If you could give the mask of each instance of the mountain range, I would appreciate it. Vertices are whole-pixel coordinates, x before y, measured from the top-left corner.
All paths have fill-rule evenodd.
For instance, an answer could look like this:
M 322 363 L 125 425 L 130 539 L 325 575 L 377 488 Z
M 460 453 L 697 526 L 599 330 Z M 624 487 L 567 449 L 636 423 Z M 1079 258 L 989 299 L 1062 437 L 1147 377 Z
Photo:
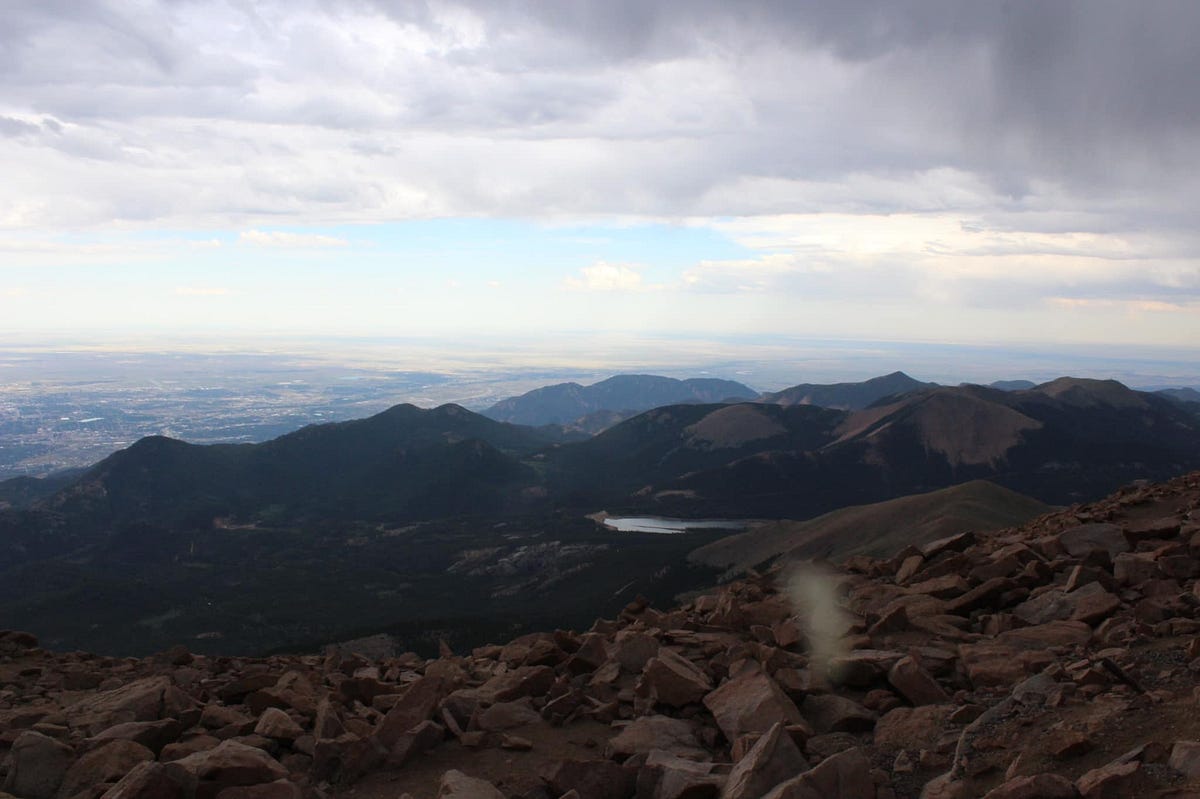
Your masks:
M 1134 391 L 1115 381 L 1064 378 L 1024 391 L 1005 391 L 979 386 L 939 387 L 914 393 L 859 411 L 842 414 L 827 431 L 824 444 L 802 451 L 767 448 L 753 456 L 737 458 L 718 468 L 702 470 L 647 487 L 680 510 L 680 497 L 690 497 L 703 512 L 726 513 L 735 505 L 751 516 L 804 518 L 841 507 L 921 492 L 974 479 L 987 479 L 1050 503 L 1065 504 L 1100 495 L 1138 477 L 1164 478 L 1194 467 L 1200 457 L 1200 417 L 1194 411 L 1154 394 Z
M 1189 387 L 1171 388 L 1158 390 L 1155 393 L 1161 396 L 1178 401 L 1188 403 L 1200 403 L 1200 390 Z
M 927 386 L 854 410 L 756 401 L 674 404 L 645 411 L 581 442 L 564 443 L 543 429 L 497 421 L 452 404 L 426 410 L 403 404 L 366 419 L 311 426 L 265 443 L 199 446 L 163 437 L 145 438 L 78 475 L 0 483 L 0 575 L 0 626 L 40 621 L 56 644 L 124 652 L 219 628 L 228 636 L 211 647 L 246 652 L 332 640 L 334 636 L 400 625 L 413 634 L 457 635 L 577 622 L 630 600 L 630 592 L 665 597 L 708 584 L 730 563 L 686 561 L 687 553 L 722 537 L 720 531 L 669 536 L 610 533 L 584 518 L 595 511 L 752 520 L 796 520 L 984 479 L 1034 499 L 1004 499 L 1014 509 L 1070 504 L 1098 497 L 1134 479 L 1164 479 L 1200 466 L 1199 406 L 1105 381 L 1064 378 L 1029 389 L 1008 391 L 982 386 Z M 817 554 L 869 545 L 826 519 Z M 925 516 L 910 508 L 913 537 L 955 515 L 944 508 Z
M 144 520 L 171 526 L 207 526 L 218 516 L 258 517 L 278 512 L 293 520 L 308 518 L 435 518 L 464 512 L 491 513 L 507 510 L 515 489 L 537 482 L 536 470 L 521 460 L 548 442 L 533 429 L 497 422 L 452 404 L 426 410 L 405 403 L 366 419 L 310 426 L 261 444 L 196 445 L 159 436 L 145 438 L 110 456 L 40 503 L 38 507 L 103 526 Z
M 262 444 L 196 445 L 161 437 L 145 438 L 72 479 L 41 492 L 26 479 L 4 492 L 12 504 L 56 517 L 67 526 L 96 528 L 142 521 L 169 527 L 206 527 L 223 517 L 246 523 L 352 519 L 387 522 L 567 509 L 776 518 L 806 518 L 838 508 L 927 491 L 975 479 L 987 479 L 1047 502 L 1066 503 L 1101 494 L 1137 477 L 1163 478 L 1200 464 L 1200 417 L 1190 405 L 1107 381 L 1064 378 L 1026 390 L 1007 391 L 975 385 L 923 387 L 857 410 L 840 410 L 803 402 L 808 395 L 795 394 L 793 405 L 758 402 L 669 405 L 641 413 L 579 443 L 557 443 L 542 430 L 498 421 L 451 404 L 427 410 L 404 404 L 364 420 L 311 426 Z M 877 392 L 912 380 L 899 372 L 875 384 Z

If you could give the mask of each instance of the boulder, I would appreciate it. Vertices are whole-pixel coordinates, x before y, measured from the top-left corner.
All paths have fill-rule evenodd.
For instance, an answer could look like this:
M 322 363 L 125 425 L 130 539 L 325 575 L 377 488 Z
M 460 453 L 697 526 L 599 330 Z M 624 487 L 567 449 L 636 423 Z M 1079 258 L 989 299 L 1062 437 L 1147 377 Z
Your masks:
M 609 650 L 605 636 L 595 633 L 588 633 L 581 636 L 578 647 L 568 660 L 567 667 L 572 674 L 579 674 L 593 672 L 605 663 L 609 657 Z
M 686 720 L 657 715 L 637 717 L 607 743 L 606 756 L 612 758 L 623 758 L 638 754 L 647 754 L 653 750 L 661 750 L 686 759 L 695 760 L 707 760 L 710 756 L 697 737 L 694 725 Z
M 322 699 L 317 703 L 315 717 L 313 723 L 313 734 L 316 739 L 336 739 L 346 732 L 344 724 L 336 708 L 331 700 L 327 697 Z
M 554 762 L 541 775 L 556 797 L 572 791 L 576 792 L 580 799 L 628 799 L 634 794 L 638 772 L 609 760 L 577 760 L 570 759 Z
M 775 723 L 735 765 L 721 793 L 721 799 L 757 799 L 775 786 L 799 772 L 807 771 L 809 767 L 803 755 L 787 733 L 782 723 Z
M 1135 759 L 1122 762 L 1113 762 L 1101 767 L 1087 772 L 1080 776 L 1075 785 L 1082 799 L 1123 799 L 1134 794 L 1133 786 L 1141 768 L 1141 763 Z
M 661 648 L 657 656 L 647 661 L 638 685 L 638 693 L 664 705 L 679 707 L 699 701 L 714 689 L 710 678 L 690 661 L 669 648 Z
M 38 732 L 30 730 L 21 733 L 13 743 L 8 758 L 8 773 L 2 785 L 3 789 L 24 799 L 52 799 L 63 782 L 66 774 L 75 757 L 75 752 L 70 746 Z
M 399 767 L 410 761 L 415 757 L 439 745 L 445 738 L 445 728 L 435 722 L 427 720 L 401 735 L 388 754 L 387 759 L 388 765 L 392 767 Z
M 102 795 L 101 799 L 190 799 L 196 795 L 197 781 L 195 775 L 176 763 L 141 762 L 135 766 L 111 788 Z
M 186 756 L 214 748 L 220 744 L 221 740 L 213 736 L 200 734 L 202 735 L 190 735 L 183 740 L 165 745 L 158 758 L 163 762 L 168 762 L 181 759 Z
M 749 733 L 764 733 L 777 724 L 798 724 L 802 722 L 802 718 L 795 704 L 768 675 L 757 673 L 726 681 L 721 686 L 704 697 L 703 702 L 712 714 L 727 740 L 732 742 L 742 735 Z
M 1053 655 L 1046 650 L 1052 647 L 1076 645 L 1086 643 L 1092 636 L 1091 626 L 1079 621 L 1053 621 L 1043 624 L 1002 632 L 993 639 L 959 646 L 959 655 L 973 686 L 978 687 L 1010 684 L 1033 672 L 1039 671 L 1053 660 Z
M 1125 586 L 1136 585 L 1161 577 L 1158 565 L 1151 555 L 1140 553 L 1124 553 L 1116 556 L 1113 561 L 1113 575 L 1118 583 Z
M 948 702 L 950 697 L 937 681 L 910 655 L 896 662 L 888 672 L 888 681 L 902 696 L 914 705 L 923 705 L 942 704 Z
M 618 663 L 625 672 L 633 674 L 640 674 L 649 660 L 658 654 L 660 643 L 656 638 L 645 633 L 636 631 L 622 630 L 615 635 L 612 648 L 612 659 Z
M 255 722 L 254 718 L 234 708 L 214 702 L 205 705 L 202 709 L 199 723 L 204 727 L 211 730 L 216 730 L 231 727 L 236 727 L 247 732 L 253 729 Z
M 1043 624 L 1051 621 L 1069 619 L 1094 624 L 1109 616 L 1122 605 L 1118 596 L 1110 593 L 1098 582 L 1090 582 L 1071 592 L 1054 589 L 1045 591 L 1018 605 L 1012 611 L 1013 615 L 1031 625 Z
M 270 707 L 263 711 L 254 729 L 254 733 L 269 738 L 286 741 L 292 741 L 304 734 L 304 729 L 281 709 Z
M 539 722 L 542 718 L 527 699 L 523 701 L 497 703 L 480 712 L 477 717 L 478 728 L 487 731 L 501 731 Z
M 924 557 L 919 554 L 912 554 L 902 559 L 894 575 L 894 579 L 897 584 L 901 584 L 905 583 L 913 577 L 921 568 L 925 561 Z
M 948 601 L 945 607 L 945 611 L 951 614 L 968 615 L 975 610 L 993 605 L 1003 594 L 1016 588 L 1019 584 L 1005 576 L 997 576 L 989 578 L 963 594 Z M 1011 561 L 1016 566 L 1015 558 Z
M 870 776 L 871 763 L 860 749 L 855 748 L 828 757 L 816 767 L 778 785 L 765 795 L 764 799 L 865 799 L 876 799 L 875 786 Z
M 280 675 L 266 671 L 257 671 L 252 673 L 243 673 L 220 688 L 217 693 L 221 700 L 229 704 L 241 703 L 247 695 L 259 690 L 276 686 Z
M 190 755 L 175 762 L 197 777 L 201 784 L 211 784 L 219 788 L 273 782 L 287 777 L 287 770 L 265 751 L 227 739 L 215 748 Z
M 115 725 L 104 730 L 86 741 L 93 748 L 114 740 L 125 740 L 134 741 L 148 748 L 157 756 L 165 746 L 178 740 L 183 730 L 182 724 L 174 719 L 165 719 L 157 721 L 129 722 Z
M 894 664 L 904 657 L 904 653 L 890 650 L 860 649 L 831 658 L 828 665 L 828 675 L 831 681 L 837 685 L 858 688 L 872 688 Z
M 645 763 L 637 773 L 636 796 L 646 799 L 703 799 L 707 797 L 716 798 L 726 782 L 726 775 L 721 773 L 718 764 L 686 760 L 665 752 L 655 750 L 650 752 Z
M 555 681 L 554 669 L 546 666 L 523 666 L 491 678 L 478 689 L 479 694 L 483 701 L 490 703 L 513 700 L 525 696 L 543 696 Z
M 964 594 L 971 589 L 970 584 L 960 575 L 956 573 L 952 573 L 928 579 L 910 586 L 911 593 L 922 594 L 945 600 L 949 600 Z
M 114 783 L 121 779 L 140 763 L 154 761 L 154 753 L 148 748 L 138 743 L 127 740 L 114 740 L 101 747 L 85 754 L 72 764 L 66 774 L 58 791 L 59 799 L 69 799 L 84 790 L 106 783 Z
M 939 555 L 947 551 L 961 552 L 975 544 L 979 538 L 974 532 L 969 530 L 929 542 L 920 547 L 920 552 L 925 559 L 931 561 Z
M 859 732 L 872 730 L 879 716 L 851 699 L 833 694 L 807 696 L 804 700 L 801 711 L 805 719 L 809 721 L 818 733 L 839 732 Z
M 954 704 L 937 704 L 914 707 L 898 707 L 887 712 L 879 719 L 874 728 L 874 743 L 878 746 L 889 749 L 929 749 L 934 747 L 956 709 Z
M 375 739 L 347 732 L 335 738 L 324 738 L 316 740 L 313 748 L 312 761 L 312 775 L 319 780 L 325 780 L 336 783 L 348 783 L 356 780 L 368 771 L 378 766 L 388 755 L 390 750 L 385 750 Z M 398 742 L 409 733 L 405 732 L 396 738 Z
M 1057 540 L 1072 557 L 1083 559 L 1087 558 L 1094 552 L 1101 552 L 1107 555 L 1110 560 L 1115 558 L 1118 554 L 1130 551 L 1131 547 L 1122 529 L 1117 525 L 1106 523 L 1090 523 L 1071 528 L 1059 534 Z
M 432 718 L 443 696 L 444 684 L 440 678 L 422 677 L 410 685 L 408 689 L 400 699 L 388 712 L 376 729 L 375 736 L 382 748 L 386 751 L 394 747 L 400 736 L 412 729 L 422 722 Z
M 84 731 L 89 735 L 95 735 L 105 729 L 119 723 L 158 720 L 162 717 L 164 706 L 164 696 L 172 686 L 169 677 L 159 676 L 136 680 L 124 686 L 89 696 L 66 708 L 65 712 L 71 726 Z

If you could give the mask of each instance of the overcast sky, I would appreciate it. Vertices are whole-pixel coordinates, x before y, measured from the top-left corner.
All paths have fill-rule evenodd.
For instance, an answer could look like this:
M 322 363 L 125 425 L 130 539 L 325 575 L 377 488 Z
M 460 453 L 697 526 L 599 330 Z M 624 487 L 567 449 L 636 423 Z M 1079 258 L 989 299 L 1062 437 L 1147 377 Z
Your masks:
M 104 330 L 347 333 L 548 333 L 568 329 L 989 342 L 1100 342 L 1190 346 L 1200 341 L 1200 4 L 1193 2 L 1001 2 L 598 0 L 423 2 L 202 0 L 6 0 L 0 14 L 0 329 L 88 335 Z

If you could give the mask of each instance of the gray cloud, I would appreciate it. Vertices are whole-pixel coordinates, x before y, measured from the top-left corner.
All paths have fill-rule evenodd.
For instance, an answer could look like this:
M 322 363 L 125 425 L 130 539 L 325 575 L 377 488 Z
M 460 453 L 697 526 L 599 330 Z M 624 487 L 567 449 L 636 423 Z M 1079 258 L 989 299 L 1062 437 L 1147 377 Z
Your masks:
M 139 4 L 24 0 L 8 6 L 0 34 L 1 130 L 28 171 L 17 187 L 43 193 L 43 205 L 81 215 L 71 223 L 145 217 L 146 207 L 104 171 L 93 172 L 83 195 L 63 204 L 55 193 L 80 192 L 79 181 L 54 181 L 99 160 L 128 168 L 123 178 L 156 198 L 174 186 L 187 197 L 160 206 L 177 224 L 262 213 L 371 220 L 426 214 L 719 216 L 795 212 L 971 211 L 978 223 L 1045 225 L 1048 211 L 1064 229 L 1193 228 L 1200 138 L 1200 51 L 1190 39 L 1200 25 L 1200 6 L 1185 1 L 1137 5 L 1109 0 L 1044 3 L 865 0 L 811 4 L 774 0 L 611 0 L 415 2 L 304 0 L 295 3 L 175 0 Z M 43 127 L 62 123 L 62 135 L 52 142 Z
M 16 118 L 0 116 L 0 136 L 7 136 L 12 137 L 37 135 L 41 134 L 43 129 L 41 125 Z

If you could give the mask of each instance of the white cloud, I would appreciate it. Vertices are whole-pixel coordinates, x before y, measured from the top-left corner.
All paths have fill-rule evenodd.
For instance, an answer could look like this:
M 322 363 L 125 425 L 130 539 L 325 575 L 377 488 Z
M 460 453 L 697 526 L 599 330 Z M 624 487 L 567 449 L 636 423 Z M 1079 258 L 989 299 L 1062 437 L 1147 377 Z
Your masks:
M 639 266 L 620 263 L 609 263 L 601 261 L 590 266 L 581 268 L 578 277 L 567 278 L 564 282 L 567 287 L 574 290 L 601 292 L 631 292 L 645 290 L 658 287 L 645 284 Z
M 252 229 L 241 233 L 238 238 L 238 244 L 258 246 L 286 248 L 323 248 L 348 246 L 351 242 L 340 238 L 317 234 L 298 233 L 282 231 L 267 231 Z
M 227 296 L 233 293 L 230 289 L 222 287 L 188 286 L 179 286 L 174 289 L 173 293 L 178 296 L 201 297 L 208 297 Z
M 719 223 L 717 227 L 745 246 L 762 254 L 752 258 L 702 261 L 683 273 L 683 285 L 691 290 L 713 292 L 784 292 L 800 297 L 849 300 L 875 298 L 906 302 L 1021 308 L 1044 297 L 1088 299 L 1113 298 L 1121 302 L 1157 303 L 1189 298 L 1200 299 L 1200 264 L 1185 255 L 1192 243 L 1185 238 L 1137 233 L 1019 230 L 1020 216 L 1009 217 L 997 228 L 986 217 L 949 214 L 796 214 L 782 216 L 746 218 Z

